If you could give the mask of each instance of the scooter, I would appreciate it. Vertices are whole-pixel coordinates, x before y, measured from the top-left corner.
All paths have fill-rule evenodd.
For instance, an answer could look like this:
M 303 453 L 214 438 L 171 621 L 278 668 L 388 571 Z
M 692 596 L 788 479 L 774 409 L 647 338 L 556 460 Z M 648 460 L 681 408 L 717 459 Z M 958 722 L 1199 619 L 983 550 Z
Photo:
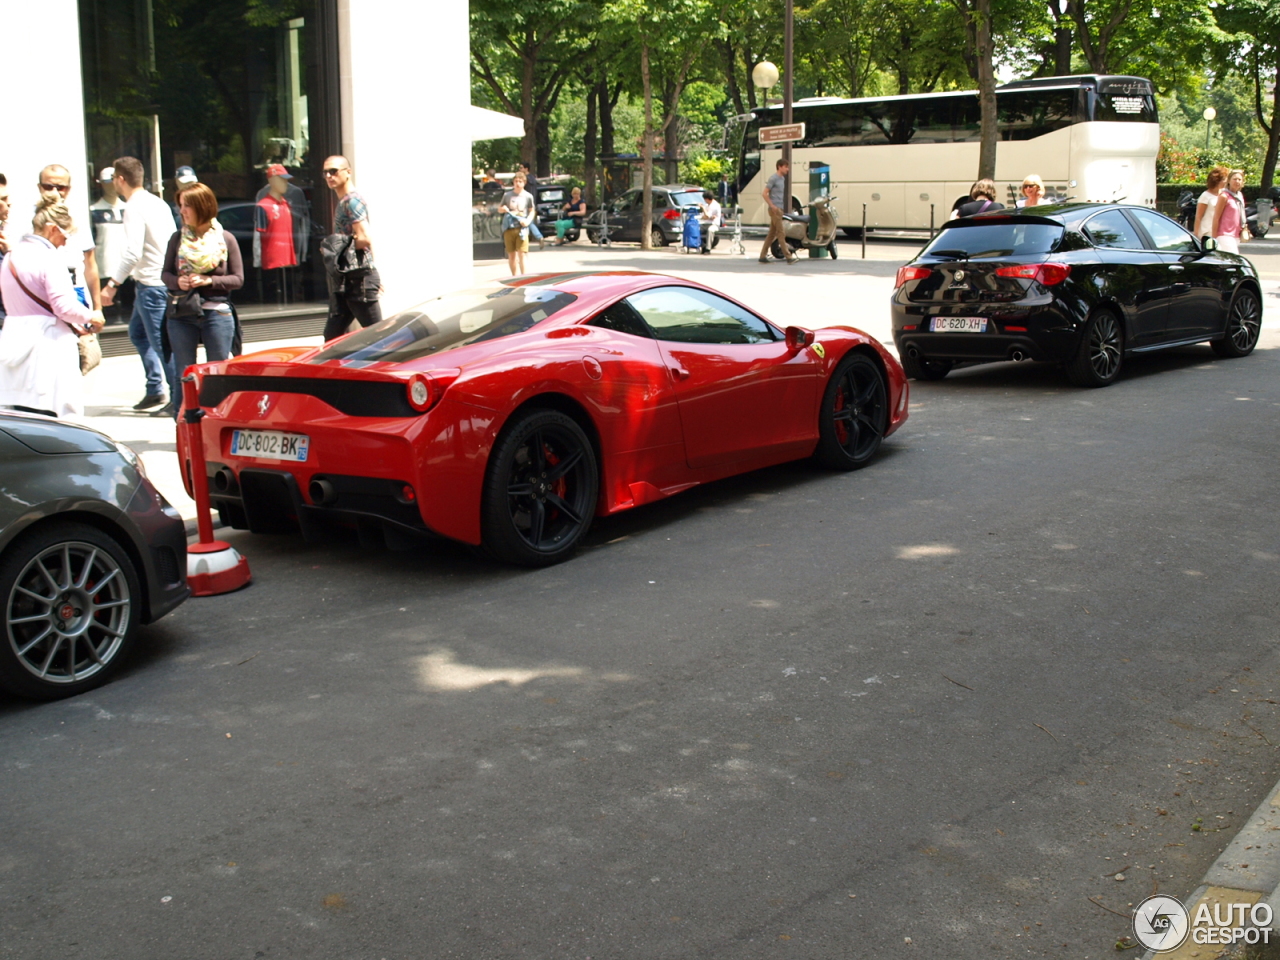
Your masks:
M 835 212 L 831 206 L 837 198 L 833 196 L 824 196 L 813 200 L 809 206 L 809 214 L 795 213 L 784 214 L 784 235 L 792 254 L 802 249 L 819 248 L 825 247 L 832 259 L 837 259 L 836 243 L 835 239 L 838 229 Z M 816 237 L 809 238 L 809 224 L 813 216 L 817 217 Z M 775 244 L 774 256 L 780 253 Z

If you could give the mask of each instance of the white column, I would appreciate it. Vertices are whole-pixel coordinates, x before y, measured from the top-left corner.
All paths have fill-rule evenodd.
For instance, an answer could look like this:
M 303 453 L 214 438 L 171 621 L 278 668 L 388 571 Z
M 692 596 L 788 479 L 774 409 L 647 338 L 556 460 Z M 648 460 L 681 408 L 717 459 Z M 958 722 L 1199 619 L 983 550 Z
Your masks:
M 356 188 L 368 201 L 376 261 L 385 287 L 383 307 L 384 317 L 440 293 L 470 285 L 472 262 L 470 141 L 466 114 L 470 103 L 468 6 L 459 0 L 414 5 L 395 0 L 338 0 L 339 44 L 344 152 L 354 168 Z
M 11 240 L 28 232 L 35 203 L 40 199 L 36 184 L 40 170 L 51 162 L 63 165 L 71 172 L 72 190 L 67 200 L 78 227 L 90 228 L 88 205 L 93 200 L 92 183 L 97 171 L 89 172 L 85 144 L 78 6 L 76 0 L 42 0 L 38 3 L 8 3 L 3 5 L 5 94 L 0 145 L 0 170 L 8 180 L 12 205 L 7 233 Z M 59 25 L 55 46 L 43 41 L 49 34 L 50 25 Z M 56 68 L 51 66 L 50 49 L 56 49 Z

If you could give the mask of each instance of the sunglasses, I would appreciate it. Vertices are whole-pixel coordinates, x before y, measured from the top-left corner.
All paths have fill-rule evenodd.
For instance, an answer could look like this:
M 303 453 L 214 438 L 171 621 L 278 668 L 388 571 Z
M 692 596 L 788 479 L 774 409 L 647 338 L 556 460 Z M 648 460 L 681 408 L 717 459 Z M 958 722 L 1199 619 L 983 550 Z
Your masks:
M 325 176 L 335 176 L 347 168 L 327 168 L 322 171 Z
M 62 194 L 68 193 L 71 188 L 70 185 L 60 185 L 45 183 L 40 183 L 39 187 L 42 191 L 49 192 L 56 191 Z

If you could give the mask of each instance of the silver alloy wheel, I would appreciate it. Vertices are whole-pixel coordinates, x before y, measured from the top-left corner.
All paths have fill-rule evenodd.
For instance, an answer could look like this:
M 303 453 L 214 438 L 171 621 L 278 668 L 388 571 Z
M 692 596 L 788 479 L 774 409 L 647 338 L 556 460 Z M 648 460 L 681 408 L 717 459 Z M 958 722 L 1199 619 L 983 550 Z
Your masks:
M 1246 353 L 1252 350 L 1256 343 L 1260 332 L 1260 311 L 1258 301 L 1246 291 L 1235 299 L 1231 306 L 1226 332 L 1239 352 Z
M 1091 328 L 1089 335 L 1088 355 L 1090 363 L 1097 377 L 1103 381 L 1110 380 L 1116 373 L 1121 361 L 1119 325 L 1114 316 L 1108 313 L 1098 314 Z
M 45 548 L 29 561 L 18 576 L 6 602 L 7 641 L 21 666 L 40 682 L 48 684 L 71 684 L 87 680 L 102 671 L 119 653 L 129 625 L 132 599 L 128 579 L 119 564 L 101 546 L 71 539 Z

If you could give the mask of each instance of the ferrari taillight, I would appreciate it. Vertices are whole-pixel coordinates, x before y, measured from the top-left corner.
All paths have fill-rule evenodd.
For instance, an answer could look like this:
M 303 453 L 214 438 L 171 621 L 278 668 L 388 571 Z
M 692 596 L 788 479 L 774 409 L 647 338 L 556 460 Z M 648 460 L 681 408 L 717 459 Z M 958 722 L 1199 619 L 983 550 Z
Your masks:
M 929 276 L 932 272 L 932 268 L 921 266 L 915 266 L 908 265 L 899 268 L 896 275 L 895 285 L 895 289 L 902 287 L 908 281 L 920 279 Z
M 440 400 L 446 390 L 462 372 L 458 369 L 444 369 L 413 374 L 406 382 L 406 394 L 410 406 L 419 413 L 428 411 Z
M 1069 264 L 1048 262 L 1044 263 L 1000 267 L 995 271 L 998 276 L 1030 279 L 1035 280 L 1046 286 L 1051 286 L 1062 282 L 1069 276 L 1071 269 Z

